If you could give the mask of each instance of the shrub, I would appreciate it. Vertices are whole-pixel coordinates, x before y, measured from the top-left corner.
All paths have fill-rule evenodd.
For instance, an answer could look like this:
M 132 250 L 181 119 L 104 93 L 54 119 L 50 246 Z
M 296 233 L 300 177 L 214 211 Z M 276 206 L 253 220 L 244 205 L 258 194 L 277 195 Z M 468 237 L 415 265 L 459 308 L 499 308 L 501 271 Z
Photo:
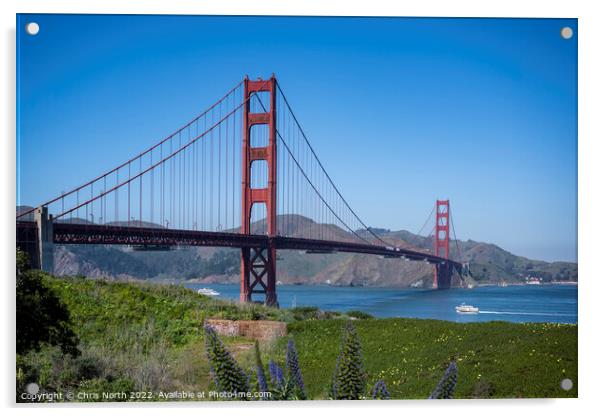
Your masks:
M 223 392 L 236 394 L 241 393 L 247 393 L 249 389 L 247 376 L 224 346 L 218 337 L 214 329 L 205 324 L 205 343 L 207 356 L 211 366 L 211 373 L 213 381 L 218 391 Z M 246 400 L 244 395 L 239 398 Z
M 433 391 L 429 397 L 429 399 L 449 399 L 453 398 L 453 394 L 456 386 L 457 380 L 457 375 L 458 371 L 456 363 L 452 361 L 449 365 L 434 391 Z
M 491 382 L 484 380 L 480 380 L 473 386 L 472 397 L 475 398 L 490 398 L 495 394 L 495 389 Z
M 373 319 L 375 318 L 371 315 L 365 312 L 358 310 L 353 310 L 346 312 L 346 315 L 353 318 L 360 319 Z
M 128 401 L 131 392 L 135 390 L 134 383 L 130 378 L 119 378 L 114 380 L 110 380 L 106 378 L 94 378 L 96 379 L 85 380 L 80 383 L 78 391 L 86 393 L 86 396 L 81 401 L 93 402 L 106 401 L 121 402 Z M 108 395 L 111 397 L 106 397 L 103 395 Z
M 331 391 L 332 398 L 346 400 L 357 400 L 363 398 L 365 394 L 366 384 L 366 376 L 363 366 L 360 344 L 354 326 L 349 321 L 345 328 L 339 356 L 337 360 Z
M 76 362 L 76 376 L 78 380 L 92 379 L 100 376 L 101 372 L 98 367 L 97 360 L 91 357 L 80 357 Z
M 43 343 L 60 346 L 63 352 L 75 356 L 79 354 L 77 347 L 79 341 L 72 329 L 69 311 L 52 289 L 45 284 L 43 271 L 27 270 L 27 257 L 17 250 L 16 302 L 16 327 L 17 353 L 24 354 L 31 350 L 38 351 Z
M 292 308 L 291 311 L 295 320 L 302 321 L 315 319 L 319 319 L 321 311 L 317 307 L 303 306 L 301 307 Z

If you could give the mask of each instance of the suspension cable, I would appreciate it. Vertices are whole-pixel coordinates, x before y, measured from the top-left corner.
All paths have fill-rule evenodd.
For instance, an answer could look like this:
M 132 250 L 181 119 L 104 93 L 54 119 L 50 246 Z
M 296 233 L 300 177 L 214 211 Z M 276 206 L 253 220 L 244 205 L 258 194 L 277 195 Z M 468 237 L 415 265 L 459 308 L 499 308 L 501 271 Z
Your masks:
M 450 223 L 451 223 L 453 235 L 454 235 L 454 239 L 457 251 L 458 251 L 458 255 L 461 260 L 462 256 L 462 253 L 460 249 L 455 231 L 454 222 L 453 224 L 453 219 L 450 208 L 448 208 L 449 210 Z
M 240 81 L 237 85 L 230 90 L 219 100 L 207 109 L 180 128 L 151 147 L 109 171 L 75 188 L 68 192 L 64 193 L 57 197 L 40 205 L 41 206 L 47 206 L 61 199 L 71 195 L 105 177 L 117 172 L 122 168 L 126 166 L 138 159 L 140 159 L 145 155 L 154 150 L 180 133 L 211 111 L 237 89 L 244 81 Z M 36 208 L 31 209 L 23 212 L 16 216 L 17 219 L 32 213 Z
M 126 181 L 117 185 L 112 188 L 101 193 L 97 196 L 83 203 L 77 205 L 77 206 L 54 217 L 56 219 L 63 217 L 63 216 L 91 203 L 100 198 L 124 186 L 129 184 L 136 179 L 140 178 L 145 174 L 153 169 L 178 155 L 194 143 L 209 133 L 210 133 L 224 121 L 237 111 L 244 106 L 247 102 L 256 93 L 252 93 L 235 108 L 199 135 L 170 154 L 161 160 L 143 171 L 141 171 L 136 175 L 131 177 Z M 264 82 L 267 83 L 269 79 Z M 81 189 L 80 186 L 77 190 Z M 93 181 L 88 183 L 93 183 Z M 60 197 L 56 199 L 57 201 Z
M 285 103 L 305 141 L 319 166 L 334 189 L 345 205 L 360 224 L 376 239 L 386 245 L 390 245 L 382 239 L 369 227 L 362 221 L 342 195 L 325 169 L 310 143 L 286 97 L 278 83 L 276 85 L 283 98 Z M 368 240 L 361 238 L 365 241 Z
M 428 223 L 430 219 L 431 219 L 433 214 L 435 210 L 435 206 L 433 204 L 433 207 L 429 215 L 424 223 L 420 229 L 416 234 L 416 235 L 420 235 L 424 228 Z

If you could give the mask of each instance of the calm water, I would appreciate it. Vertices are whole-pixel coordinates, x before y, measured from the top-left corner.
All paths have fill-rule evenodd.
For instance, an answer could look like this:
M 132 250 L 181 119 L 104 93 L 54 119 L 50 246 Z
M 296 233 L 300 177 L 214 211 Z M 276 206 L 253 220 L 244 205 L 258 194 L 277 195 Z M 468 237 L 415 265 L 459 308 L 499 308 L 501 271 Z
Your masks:
M 403 317 L 426 318 L 463 322 L 470 322 L 500 320 L 516 322 L 542 322 L 577 323 L 577 285 L 512 286 L 504 287 L 490 286 L 467 289 L 452 289 L 443 291 L 414 289 L 315 286 L 299 286 L 279 285 L 277 290 L 280 307 L 289 308 L 295 304 L 299 306 L 316 306 L 321 309 L 338 311 L 361 310 L 377 317 Z M 239 299 L 239 285 L 201 284 L 187 284 L 186 286 L 196 290 L 201 287 L 208 287 L 220 292 L 219 298 Z M 479 307 L 480 313 L 472 315 L 455 313 L 455 307 L 463 302 Z

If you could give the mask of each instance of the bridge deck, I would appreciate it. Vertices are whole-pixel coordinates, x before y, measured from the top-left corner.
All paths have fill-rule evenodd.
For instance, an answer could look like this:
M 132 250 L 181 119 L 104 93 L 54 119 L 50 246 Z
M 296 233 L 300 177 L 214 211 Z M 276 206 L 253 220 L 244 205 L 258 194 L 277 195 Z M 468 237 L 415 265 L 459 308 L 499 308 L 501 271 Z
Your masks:
M 460 268 L 461 264 L 432 254 L 405 249 L 393 249 L 376 245 L 346 242 L 275 236 L 271 237 L 266 235 L 169 229 L 88 224 L 75 224 L 58 222 L 53 224 L 54 232 L 54 243 L 59 244 L 96 244 L 119 245 L 156 246 L 173 246 L 184 245 L 240 248 L 249 247 L 267 247 L 271 244 L 279 250 L 303 250 L 319 252 L 341 252 L 377 255 L 395 258 L 406 258 L 413 261 L 425 261 L 432 264 L 443 263 L 449 263 L 452 267 Z M 17 221 L 17 229 L 35 227 L 34 222 Z

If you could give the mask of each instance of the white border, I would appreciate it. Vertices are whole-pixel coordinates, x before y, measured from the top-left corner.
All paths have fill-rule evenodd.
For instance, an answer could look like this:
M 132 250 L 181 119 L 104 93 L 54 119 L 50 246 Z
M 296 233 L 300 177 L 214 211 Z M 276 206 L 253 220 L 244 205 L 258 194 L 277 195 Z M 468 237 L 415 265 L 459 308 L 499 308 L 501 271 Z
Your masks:
M 230 414 L 236 412 L 271 414 L 302 414 L 319 411 L 365 413 L 373 409 L 385 413 L 456 414 L 469 413 L 507 416 L 509 412 L 544 412 L 548 414 L 588 414 L 596 405 L 602 371 L 599 355 L 600 302 L 595 302 L 602 292 L 599 254 L 602 216 L 597 208 L 602 207 L 600 169 L 602 132 L 600 128 L 602 64 L 600 54 L 602 42 L 602 20 L 595 1 L 537 1 L 519 0 L 493 1 L 459 0 L 452 1 L 438 0 L 407 2 L 337 0 L 333 1 L 289 0 L 171 0 L 167 1 L 139 0 L 70 1 L 66 0 L 5 0 L 0 3 L 3 30 L 1 78 L 4 96 L 0 102 L 4 134 L 1 151 L 2 177 L 0 193 L 5 198 L 0 209 L 4 233 L 0 249 L 3 292 L 2 306 L 5 332 L 0 346 L 2 350 L 1 399 L 9 414 L 28 415 L 37 413 L 36 408 L 48 415 L 84 414 L 83 406 L 25 408 L 12 405 L 14 394 L 14 227 L 15 179 L 15 13 L 96 13 L 141 14 L 327 15 L 489 17 L 579 17 L 579 142 L 579 272 L 579 399 L 553 400 L 516 400 L 432 402 L 420 401 L 400 401 L 385 403 L 342 403 L 338 402 L 280 403 L 267 406 L 259 404 L 212 404 L 204 405 L 174 404 L 144 405 L 85 407 L 86 414 L 106 415 L 107 410 L 116 414 L 143 413 L 147 415 L 162 415 L 167 411 L 183 414 Z

